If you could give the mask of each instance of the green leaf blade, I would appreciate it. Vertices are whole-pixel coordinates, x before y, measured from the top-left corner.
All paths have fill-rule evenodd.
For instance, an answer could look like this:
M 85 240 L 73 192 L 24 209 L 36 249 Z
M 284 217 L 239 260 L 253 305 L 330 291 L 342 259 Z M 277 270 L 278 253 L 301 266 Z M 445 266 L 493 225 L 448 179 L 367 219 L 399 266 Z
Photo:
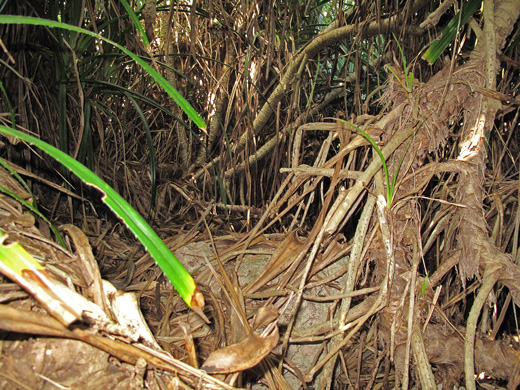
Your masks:
M 136 212 L 116 191 L 89 169 L 65 153 L 37 138 L 5 126 L 0 125 L 0 133 L 18 138 L 41 149 L 66 167 L 87 184 L 96 188 L 104 194 L 102 199 L 136 236 L 154 259 L 188 306 L 192 308 L 192 302 L 198 290 L 195 282 L 189 273 L 148 224 L 141 215 Z
M 440 38 L 434 41 L 428 50 L 423 56 L 423 59 L 427 60 L 431 65 L 435 62 L 453 40 L 457 33 L 458 29 L 463 27 L 469 20 L 476 11 L 481 6 L 482 0 L 470 0 L 464 4 L 461 16 L 460 12 L 455 15 L 444 29 Z M 460 27 L 459 26 L 459 17 L 460 19 Z
M 136 62 L 159 84 L 179 106 L 198 127 L 202 129 L 206 129 L 206 124 L 189 102 L 161 75 L 150 65 L 145 61 L 121 45 L 107 38 L 88 30 L 56 21 L 31 17 L 7 15 L 0 15 L 0 24 L 24 24 L 44 26 L 69 30 L 79 32 L 104 41 L 116 47 L 132 58 Z
M 22 277 L 22 271 L 27 270 L 43 270 L 43 267 L 30 255 L 27 252 L 17 241 L 6 245 L 5 241 L 8 239 L 8 235 L 0 231 L 0 262 L 6 267 L 16 274 Z

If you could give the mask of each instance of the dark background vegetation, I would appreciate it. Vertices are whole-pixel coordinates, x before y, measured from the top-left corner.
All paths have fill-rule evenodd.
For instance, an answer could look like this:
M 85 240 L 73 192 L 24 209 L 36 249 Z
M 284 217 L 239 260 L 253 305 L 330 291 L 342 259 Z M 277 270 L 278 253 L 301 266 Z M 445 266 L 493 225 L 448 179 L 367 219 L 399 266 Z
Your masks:
M 237 241 L 271 233 L 275 248 L 297 230 L 296 253 L 304 253 L 285 283 L 297 288 L 302 280 L 315 283 L 321 261 L 347 265 L 348 246 L 361 239 L 362 255 L 353 271 L 351 291 L 382 285 L 389 261 L 396 267 L 382 304 L 354 333 L 329 366 L 311 374 L 312 366 L 301 369 L 309 385 L 337 388 L 359 388 L 418 383 L 427 388 L 429 373 L 446 388 L 464 382 L 464 348 L 476 328 L 475 369 L 487 380 L 513 388 L 520 382 L 520 362 L 513 346 L 517 335 L 519 217 L 518 198 L 520 35 L 517 1 L 494 1 L 494 21 L 480 8 L 433 65 L 421 58 L 466 1 L 443 1 L 448 8 L 428 24 L 424 24 L 441 5 L 441 1 L 275 1 L 130 1 L 151 43 L 146 44 L 119 0 L 0 1 L 2 15 L 23 15 L 59 21 L 91 30 L 118 43 L 147 60 L 184 96 L 207 123 L 206 129 L 198 128 L 138 64 L 110 44 L 75 32 L 38 26 L 1 24 L 0 37 L 5 48 L 0 57 L 0 122 L 37 135 L 84 163 L 117 190 L 166 239 L 190 232 L 178 245 L 210 239 L 200 215 L 206 218 L 213 236 Z M 56 223 L 75 223 L 88 235 L 103 274 L 120 282 L 125 276 L 123 262 L 144 255 L 129 232 L 100 204 L 97 192 L 84 186 L 57 164 L 21 145 L 5 144 L 1 157 L 84 198 L 80 201 L 37 180 L 27 178 L 42 211 Z M 325 234 L 324 218 L 338 213 L 332 207 L 379 155 L 354 128 L 333 119 L 346 119 L 369 133 L 382 147 L 407 127 L 415 128 L 413 143 L 405 143 L 387 160 L 391 177 L 397 175 L 396 195 L 386 221 L 374 210 L 363 238 L 355 232 L 369 198 L 387 191 L 370 178 L 340 223 Z M 326 352 L 337 344 L 338 315 L 366 306 L 352 322 L 368 311 L 378 292 L 329 304 L 329 327 L 305 337 L 321 337 Z M 283 305 L 289 290 L 274 276 L 264 281 L 286 293 L 266 299 L 244 298 L 249 312 L 265 303 Z M 301 297 L 289 317 L 280 321 L 284 352 L 298 337 L 290 340 Z M 156 332 L 165 313 L 155 309 L 151 293 L 143 298 L 143 311 Z M 328 281 L 328 294 L 349 292 L 341 281 Z M 394 261 L 384 249 L 385 225 L 393 239 Z M 418 339 L 426 349 L 427 362 L 414 361 Z M 199 341 L 203 356 L 217 348 L 217 342 Z M 489 54 L 489 34 L 496 34 L 496 56 Z M 312 166 L 331 169 L 329 173 L 296 170 Z M 347 155 L 340 154 L 358 135 L 359 143 Z M 231 332 L 231 315 L 227 312 L 222 332 Z M 409 317 L 423 330 L 412 337 Z M 415 76 L 411 89 L 404 80 L 408 71 Z M 244 386 L 263 377 L 259 374 L 243 379 Z M 317 352 L 308 360 L 316 364 L 326 353 Z M 136 272 L 134 283 L 151 271 Z M 183 353 L 173 348 L 170 352 L 179 358 Z M 491 284 L 478 298 L 485 281 Z M 278 273 L 292 268 L 289 261 Z M 262 370 L 277 370 L 274 363 Z

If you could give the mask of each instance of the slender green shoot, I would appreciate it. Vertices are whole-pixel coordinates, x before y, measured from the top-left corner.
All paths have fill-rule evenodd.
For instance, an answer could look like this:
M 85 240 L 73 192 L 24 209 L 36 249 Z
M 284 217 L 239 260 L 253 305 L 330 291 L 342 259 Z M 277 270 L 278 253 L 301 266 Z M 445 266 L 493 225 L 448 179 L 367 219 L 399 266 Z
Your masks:
M 36 199 L 30 188 L 27 184 L 17 172 L 7 163 L 4 159 L 0 158 L 0 165 L 2 165 L 5 169 L 9 171 L 11 175 L 15 177 L 16 179 L 23 187 L 31 197 L 33 207 L 37 208 Z
M 136 236 L 148 251 L 179 293 L 188 306 L 193 309 L 202 309 L 205 302 L 192 277 L 174 255 L 140 215 L 111 187 L 89 169 L 65 153 L 41 140 L 20 131 L 0 125 L 0 133 L 18 138 L 41 149 L 66 167 L 88 185 L 94 187 L 103 193 L 102 200 L 123 222 Z
M 316 85 L 317 85 L 317 82 L 318 76 L 320 72 L 320 63 L 321 63 L 320 59 L 320 55 L 318 52 L 318 59 L 316 63 L 317 65 L 317 67 L 314 79 L 312 82 L 311 86 L 311 90 L 309 96 L 307 100 L 306 108 L 309 108 L 311 104 L 313 97 Z
M 385 158 L 380 147 L 377 144 L 369 135 L 357 126 L 345 120 L 338 118 L 333 118 L 344 123 L 354 128 L 358 132 L 365 137 L 369 143 L 373 146 L 376 151 L 382 162 L 386 182 L 387 194 L 387 207 L 391 208 L 394 191 L 395 180 L 392 181 L 392 187 L 390 184 L 389 174 Z M 397 171 L 396 176 L 397 176 Z
M 128 14 L 132 22 L 136 29 L 139 36 L 143 41 L 145 45 L 145 47 L 148 47 L 150 43 L 144 29 L 137 16 L 133 9 L 126 0 L 121 0 L 121 2 L 123 6 Z
M 421 290 L 422 296 L 424 297 L 426 289 L 429 279 L 429 271 L 428 271 L 425 277 L 425 279 L 422 285 Z
M 393 67 L 388 67 L 389 70 L 405 89 L 408 93 L 410 100 L 412 97 L 413 83 L 414 77 L 413 72 L 409 72 L 407 68 L 407 62 L 406 57 L 402 48 L 394 34 L 395 40 L 399 49 L 401 55 L 404 75 L 405 79 L 403 83 L 392 68 Z

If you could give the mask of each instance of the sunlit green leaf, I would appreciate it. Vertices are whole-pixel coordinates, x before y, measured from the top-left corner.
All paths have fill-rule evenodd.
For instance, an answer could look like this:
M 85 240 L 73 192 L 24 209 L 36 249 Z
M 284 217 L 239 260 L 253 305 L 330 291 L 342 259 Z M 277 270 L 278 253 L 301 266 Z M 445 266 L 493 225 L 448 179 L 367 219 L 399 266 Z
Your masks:
M 0 232 L 0 261 L 4 266 L 9 268 L 10 270 L 18 275 L 22 275 L 22 270 L 43 270 L 43 268 L 21 245 L 17 242 L 6 243 L 8 236 L 2 232 Z

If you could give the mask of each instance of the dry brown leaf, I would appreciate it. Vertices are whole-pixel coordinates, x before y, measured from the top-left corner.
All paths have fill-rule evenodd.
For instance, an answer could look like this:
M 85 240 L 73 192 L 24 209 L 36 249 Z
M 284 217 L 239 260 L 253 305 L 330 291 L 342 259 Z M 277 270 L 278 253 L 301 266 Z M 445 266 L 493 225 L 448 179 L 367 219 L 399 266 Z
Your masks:
M 179 325 L 183 333 L 184 342 L 191 366 L 198 368 L 198 362 L 194 343 L 193 336 L 190 329 L 189 324 L 182 321 Z
M 275 326 L 271 334 L 264 338 L 252 332 L 244 339 L 238 343 L 217 350 L 211 353 L 202 366 L 201 369 L 211 374 L 223 374 L 241 371 L 248 369 L 256 365 L 265 357 L 266 357 L 277 344 L 279 339 L 278 327 Z
M 258 329 L 270 323 L 278 318 L 278 309 L 272 306 L 265 306 L 258 309 L 257 313 L 254 315 L 253 320 L 251 325 L 254 330 Z
M 299 255 L 305 243 L 297 236 L 296 232 L 293 232 L 286 237 L 273 254 L 269 262 L 264 270 L 257 279 L 245 288 L 244 291 L 249 293 L 253 293 L 277 276 L 291 265 L 296 257 Z

